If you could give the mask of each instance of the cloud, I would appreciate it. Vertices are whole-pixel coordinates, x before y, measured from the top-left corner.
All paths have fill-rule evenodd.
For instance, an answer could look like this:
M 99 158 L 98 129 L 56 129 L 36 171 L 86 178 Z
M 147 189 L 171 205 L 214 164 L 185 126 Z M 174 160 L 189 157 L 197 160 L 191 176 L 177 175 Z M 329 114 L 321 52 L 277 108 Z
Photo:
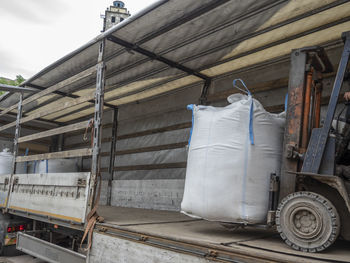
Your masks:
M 14 56 L 13 54 L 9 54 L 6 52 L 0 50 L 0 61 L 4 62 L 0 64 L 0 77 L 6 77 L 14 79 L 16 75 L 20 74 L 26 78 L 33 75 L 36 71 L 31 70 L 27 67 L 23 67 L 19 62 L 18 64 L 19 59 Z
M 2 10 L 2 16 L 9 16 L 13 17 L 17 19 L 24 20 L 27 22 L 36 23 L 46 23 L 55 21 L 58 16 L 63 14 L 66 8 L 66 4 L 61 1 L 39 0 L 12 0 L 10 1 L 0 1 L 0 10 Z

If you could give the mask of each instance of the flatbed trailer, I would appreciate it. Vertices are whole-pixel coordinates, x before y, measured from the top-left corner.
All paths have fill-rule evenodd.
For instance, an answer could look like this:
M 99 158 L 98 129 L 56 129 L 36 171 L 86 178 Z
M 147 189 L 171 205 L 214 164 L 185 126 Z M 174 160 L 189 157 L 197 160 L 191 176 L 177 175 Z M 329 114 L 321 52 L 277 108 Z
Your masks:
M 98 213 L 104 217 L 104 221 L 97 224 L 93 234 L 93 245 L 86 257 L 86 261 L 91 263 L 100 262 L 133 262 L 137 263 L 150 262 L 176 262 L 180 263 L 193 262 L 287 262 L 303 263 L 307 262 L 311 263 L 322 262 L 349 262 L 350 258 L 349 243 L 340 240 L 330 249 L 322 253 L 309 253 L 296 251 L 286 246 L 274 229 L 265 229 L 253 227 L 242 228 L 234 231 L 229 231 L 218 222 L 212 222 L 200 219 L 195 219 L 174 211 L 166 211 L 135 208 L 100 206 Z M 19 238 L 19 246 L 22 251 L 33 247 L 37 240 L 33 241 L 31 236 L 21 234 Z M 45 248 L 50 251 L 45 255 L 55 263 L 62 255 L 58 249 L 49 245 Z M 85 261 L 83 257 L 81 262 Z
M 330 250 L 323 253 L 309 253 L 296 251 L 286 246 L 274 229 L 260 229 L 252 227 L 242 228 L 235 231 L 229 231 L 217 222 L 211 222 L 199 219 L 194 219 L 177 212 L 165 211 L 157 211 L 137 208 L 109 207 L 104 206 L 99 209 L 99 214 L 105 218 L 104 223 L 99 223 L 95 231 L 93 240 L 94 244 L 89 254 L 89 262 L 100 262 L 100 253 L 104 253 L 104 262 L 122 262 L 126 261 L 137 262 L 214 262 L 218 261 L 223 262 L 293 262 L 297 263 L 308 262 L 349 262 L 350 258 L 349 243 L 340 241 Z M 177 260 L 168 260 L 175 257 Z

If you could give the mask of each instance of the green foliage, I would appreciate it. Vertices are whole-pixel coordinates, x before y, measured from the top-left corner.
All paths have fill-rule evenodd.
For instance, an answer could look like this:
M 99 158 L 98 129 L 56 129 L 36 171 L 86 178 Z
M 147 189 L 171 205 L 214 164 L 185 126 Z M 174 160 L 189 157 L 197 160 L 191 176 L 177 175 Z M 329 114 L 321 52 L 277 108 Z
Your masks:
M 0 77 L 0 82 L 1 84 L 5 84 L 15 86 L 21 85 L 20 84 L 26 80 L 21 75 L 17 75 L 15 80 L 8 79 L 3 77 Z M 1 95 L 5 92 L 1 91 L 0 90 L 0 95 Z

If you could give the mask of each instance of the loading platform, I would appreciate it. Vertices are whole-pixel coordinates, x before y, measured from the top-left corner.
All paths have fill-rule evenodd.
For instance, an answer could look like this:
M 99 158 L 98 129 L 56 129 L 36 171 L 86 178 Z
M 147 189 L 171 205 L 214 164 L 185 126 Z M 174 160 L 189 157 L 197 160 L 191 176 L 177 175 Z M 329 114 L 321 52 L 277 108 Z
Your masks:
M 93 244 L 89 257 L 89 262 L 95 262 L 94 258 L 98 258 L 97 253 L 105 252 L 105 262 L 123 260 L 123 253 L 128 253 L 128 260 L 133 260 L 141 262 L 158 262 L 187 262 L 297 262 L 350 262 L 349 242 L 340 240 L 332 247 L 321 253 L 307 253 L 293 250 L 285 244 L 274 230 L 251 228 L 239 229 L 231 232 L 218 223 L 192 218 L 175 211 L 167 211 L 105 206 L 101 206 L 98 214 L 105 218 L 103 223 L 99 223 L 94 233 Z M 121 242 L 126 242 L 127 250 L 121 250 L 122 246 Z M 169 251 L 171 255 L 165 254 L 163 250 Z M 187 256 L 174 256 L 178 254 Z M 191 259 L 194 255 L 197 259 Z

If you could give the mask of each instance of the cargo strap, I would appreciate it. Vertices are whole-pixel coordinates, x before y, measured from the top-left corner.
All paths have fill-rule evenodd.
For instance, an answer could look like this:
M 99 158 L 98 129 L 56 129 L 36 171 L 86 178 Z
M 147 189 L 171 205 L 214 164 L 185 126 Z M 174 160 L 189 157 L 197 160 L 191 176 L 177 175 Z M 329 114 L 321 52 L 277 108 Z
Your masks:
M 190 134 L 188 142 L 188 146 L 189 146 L 191 141 L 192 135 L 194 124 L 194 111 L 193 113 L 194 107 L 196 105 L 191 104 L 189 105 L 187 105 L 187 110 L 191 110 L 192 112 L 192 124 L 190 132 Z
M 249 117 L 249 134 L 251 145 L 254 145 L 254 140 L 253 125 L 254 107 L 254 103 L 251 92 L 249 90 L 242 79 L 234 79 L 233 82 L 233 87 L 234 87 L 243 92 L 246 93 L 251 100 L 250 110 Z M 236 85 L 236 82 L 238 81 L 241 83 L 244 88 L 244 89 L 241 88 Z
M 94 228 L 97 222 L 103 222 L 104 220 L 105 219 L 97 214 L 97 209 L 99 204 L 101 189 L 101 184 L 102 182 L 100 173 L 98 173 L 99 181 L 99 185 L 97 194 L 95 200 L 94 205 L 92 209 L 87 216 L 87 224 L 80 246 L 82 249 L 82 245 L 87 236 L 88 236 L 88 243 L 86 248 L 84 248 L 84 251 L 89 251 L 91 247 L 92 243 L 92 237 Z

